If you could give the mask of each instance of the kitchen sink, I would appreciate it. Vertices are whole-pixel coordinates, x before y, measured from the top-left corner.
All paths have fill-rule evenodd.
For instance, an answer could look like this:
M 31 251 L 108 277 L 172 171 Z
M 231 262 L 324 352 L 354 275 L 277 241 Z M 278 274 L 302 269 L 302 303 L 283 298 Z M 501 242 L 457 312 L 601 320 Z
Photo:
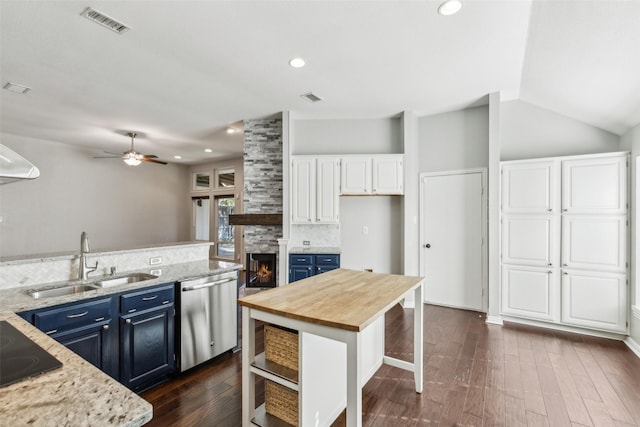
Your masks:
M 136 283 L 155 279 L 159 276 L 143 273 L 134 273 L 125 276 L 100 280 L 92 284 L 94 285 L 103 288 L 122 285 Z
M 64 286 L 53 288 L 47 289 L 33 290 L 27 291 L 27 294 L 36 299 L 47 298 L 69 295 L 75 294 L 79 293 L 98 289 L 96 286 L 88 284 L 79 284 L 81 285 Z

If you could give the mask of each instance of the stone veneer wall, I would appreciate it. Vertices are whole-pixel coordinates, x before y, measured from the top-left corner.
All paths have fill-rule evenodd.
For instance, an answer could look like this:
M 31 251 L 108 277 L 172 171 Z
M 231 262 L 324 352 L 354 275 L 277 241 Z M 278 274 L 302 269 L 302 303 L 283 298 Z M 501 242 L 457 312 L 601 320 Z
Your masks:
M 265 213 L 282 213 L 283 207 L 282 129 L 282 118 L 272 119 L 244 120 L 244 198 L 243 205 L 245 214 Z M 246 225 L 244 229 L 244 244 L 245 252 L 268 253 L 279 253 L 278 239 L 283 237 L 282 226 Z M 276 266 L 279 261 L 276 255 Z

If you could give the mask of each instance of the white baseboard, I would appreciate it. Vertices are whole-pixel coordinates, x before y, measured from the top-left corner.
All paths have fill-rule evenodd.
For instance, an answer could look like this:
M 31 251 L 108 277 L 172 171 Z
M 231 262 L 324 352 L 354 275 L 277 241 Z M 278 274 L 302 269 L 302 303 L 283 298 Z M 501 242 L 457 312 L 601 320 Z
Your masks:
M 627 337 L 624 341 L 624 342 L 631 351 L 635 353 L 638 358 L 640 358 L 640 344 L 636 342 L 633 338 L 629 337 Z
M 486 322 L 487 324 L 491 324 L 503 326 L 503 321 L 501 317 L 499 316 L 487 316 L 486 318 Z

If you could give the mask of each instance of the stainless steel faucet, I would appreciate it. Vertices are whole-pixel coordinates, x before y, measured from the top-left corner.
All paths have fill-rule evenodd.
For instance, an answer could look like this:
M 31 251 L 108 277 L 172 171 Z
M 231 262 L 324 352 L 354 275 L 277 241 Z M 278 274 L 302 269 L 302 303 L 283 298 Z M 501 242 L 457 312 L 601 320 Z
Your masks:
M 89 273 L 96 271 L 98 268 L 98 261 L 96 261 L 95 266 L 91 267 L 86 264 L 86 254 L 90 253 L 89 242 L 87 233 L 83 231 L 81 235 L 81 246 L 79 264 L 79 280 L 87 280 Z

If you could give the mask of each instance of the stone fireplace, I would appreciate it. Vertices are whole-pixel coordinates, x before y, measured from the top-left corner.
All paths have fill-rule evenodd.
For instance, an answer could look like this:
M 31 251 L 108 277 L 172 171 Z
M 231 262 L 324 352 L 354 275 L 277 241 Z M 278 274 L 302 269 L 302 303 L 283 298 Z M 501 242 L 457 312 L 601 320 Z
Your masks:
M 244 153 L 243 157 L 244 187 L 243 214 L 249 216 L 267 214 L 283 214 L 283 186 L 282 119 L 278 118 L 268 119 L 244 120 Z M 274 257 L 272 270 L 273 282 L 272 286 L 277 286 L 279 281 L 276 272 L 276 267 L 279 261 L 279 248 L 278 239 L 282 239 L 283 233 L 281 219 L 278 224 L 257 221 L 250 225 L 243 225 L 244 248 L 247 255 L 247 281 L 246 286 L 267 287 L 263 285 L 250 285 L 250 255 L 260 255 L 268 254 Z

